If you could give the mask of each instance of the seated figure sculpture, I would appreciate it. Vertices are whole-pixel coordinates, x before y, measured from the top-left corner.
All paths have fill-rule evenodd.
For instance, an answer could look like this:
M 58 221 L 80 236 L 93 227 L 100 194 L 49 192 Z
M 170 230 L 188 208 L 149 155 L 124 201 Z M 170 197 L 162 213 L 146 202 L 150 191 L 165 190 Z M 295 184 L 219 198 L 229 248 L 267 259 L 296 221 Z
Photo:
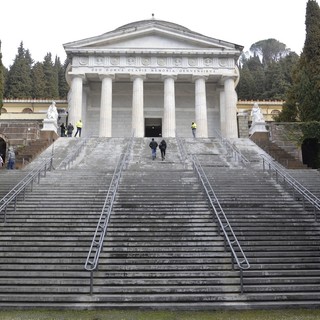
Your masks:
M 259 106 L 258 103 L 254 103 L 251 113 L 252 120 L 252 124 L 259 122 L 265 122 L 263 115 Z
M 54 100 L 51 105 L 48 108 L 47 115 L 47 119 L 54 119 L 56 122 L 58 119 L 58 113 L 55 102 Z

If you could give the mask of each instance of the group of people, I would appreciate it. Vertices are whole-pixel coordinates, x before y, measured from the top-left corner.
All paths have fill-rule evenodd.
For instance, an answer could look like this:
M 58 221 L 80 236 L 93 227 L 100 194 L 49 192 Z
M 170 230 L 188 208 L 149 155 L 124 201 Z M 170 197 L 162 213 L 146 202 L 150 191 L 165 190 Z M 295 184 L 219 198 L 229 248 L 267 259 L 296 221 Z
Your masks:
M 166 151 L 167 145 L 165 140 L 164 139 L 160 142 L 159 146 L 158 144 L 154 139 L 153 137 L 150 143 L 149 144 L 150 149 L 151 147 L 152 153 L 152 160 L 155 160 L 156 156 L 157 147 L 159 147 L 160 151 L 161 151 L 161 155 L 162 161 L 165 160 Z
M 14 147 L 9 147 L 8 152 L 8 156 L 7 169 L 14 169 L 15 163 L 15 152 L 13 148 Z M 4 161 L 3 156 L 4 155 L 0 154 L 0 170 L 4 165 Z
M 64 136 L 71 137 L 73 133 L 74 127 L 70 122 L 66 127 L 64 123 L 63 122 L 60 126 L 61 132 L 61 137 L 66 137 Z M 80 119 L 76 124 L 76 132 L 74 136 L 75 138 L 79 133 L 79 137 L 81 137 L 81 133 L 83 125 L 82 121 Z

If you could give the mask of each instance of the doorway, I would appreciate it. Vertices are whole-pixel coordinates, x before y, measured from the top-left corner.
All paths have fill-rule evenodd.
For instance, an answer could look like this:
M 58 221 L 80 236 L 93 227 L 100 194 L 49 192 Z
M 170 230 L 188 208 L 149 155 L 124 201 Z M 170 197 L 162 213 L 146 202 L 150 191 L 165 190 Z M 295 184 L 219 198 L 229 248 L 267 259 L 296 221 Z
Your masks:
M 4 161 L 5 161 L 6 155 L 7 144 L 6 143 L 4 139 L 0 137 L 0 155 L 2 156 L 3 160 Z
M 162 135 L 162 118 L 145 118 L 145 137 L 161 137 Z
M 320 168 L 320 144 L 318 139 L 316 138 L 307 138 L 309 139 L 305 139 L 301 147 L 302 153 L 303 163 L 314 169 Z

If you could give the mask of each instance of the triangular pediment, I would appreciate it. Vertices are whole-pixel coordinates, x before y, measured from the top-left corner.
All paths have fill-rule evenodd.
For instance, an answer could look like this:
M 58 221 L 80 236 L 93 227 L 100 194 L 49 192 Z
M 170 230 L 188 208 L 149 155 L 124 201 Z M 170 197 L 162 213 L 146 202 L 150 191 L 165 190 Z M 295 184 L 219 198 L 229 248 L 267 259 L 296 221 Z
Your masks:
M 129 24 L 102 35 L 86 39 L 65 44 L 64 47 L 67 53 L 97 50 L 101 51 L 105 50 L 107 51 L 119 49 L 144 50 L 152 49 L 165 50 L 206 50 L 241 51 L 242 47 L 228 42 L 212 38 L 193 32 L 186 28 L 169 22 L 154 20 L 146 20 Z

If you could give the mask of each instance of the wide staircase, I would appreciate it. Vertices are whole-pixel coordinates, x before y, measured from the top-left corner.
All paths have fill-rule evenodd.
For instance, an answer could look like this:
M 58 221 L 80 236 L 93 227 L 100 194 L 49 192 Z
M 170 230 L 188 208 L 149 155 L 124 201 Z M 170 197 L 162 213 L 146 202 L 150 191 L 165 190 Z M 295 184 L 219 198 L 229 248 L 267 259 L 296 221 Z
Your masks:
M 292 306 L 307 307 L 319 306 L 319 288 L 320 278 L 319 263 L 320 229 L 310 212 L 304 211 L 301 203 L 295 201 L 291 194 L 275 183 L 258 165 L 258 156 L 254 166 L 245 166 L 235 163 L 216 139 L 183 139 L 188 155 L 197 155 L 251 265 L 249 270 L 244 271 L 244 292 L 241 293 L 239 268 L 232 268 L 231 253 L 225 249 L 224 239 L 215 222 L 213 212 L 189 159 L 183 163 L 176 139 L 167 139 L 168 146 L 166 160 L 161 162 L 160 155 L 153 162 L 148 139 L 134 139 L 133 148 L 122 176 L 99 263 L 98 270 L 93 273 L 93 291 L 90 295 L 90 273 L 83 268 L 119 155 L 124 151 L 128 140 L 112 138 L 92 138 L 68 171 L 59 165 L 64 156 L 71 152 L 80 139 L 58 139 L 55 149 L 56 159 L 53 170 L 18 204 L 16 212 L 10 211 L 5 222 L 0 225 L 0 306 L 16 308 L 54 307 L 65 308 L 151 308 L 216 309 L 275 308 Z

